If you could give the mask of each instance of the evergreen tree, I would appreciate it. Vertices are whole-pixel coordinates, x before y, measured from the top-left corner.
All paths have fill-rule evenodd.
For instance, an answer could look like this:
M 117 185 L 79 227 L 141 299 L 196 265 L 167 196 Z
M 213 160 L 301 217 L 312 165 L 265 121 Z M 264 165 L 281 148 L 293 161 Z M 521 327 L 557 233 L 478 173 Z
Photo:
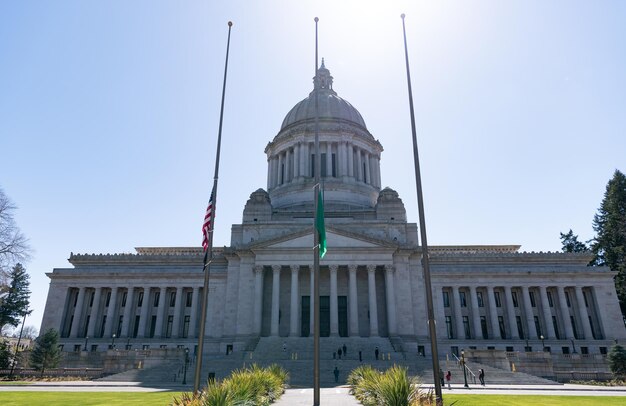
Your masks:
M 617 169 L 612 179 L 608 182 L 602 203 L 593 220 L 593 227 L 597 234 L 592 244 L 592 250 L 596 256 L 595 260 L 597 264 L 607 266 L 613 271 L 617 272 L 615 279 L 615 284 L 623 315 L 626 315 L 626 176 Z
M 4 326 L 8 324 L 16 328 L 21 322 L 24 315 L 31 313 L 28 309 L 30 292 L 29 287 L 29 276 L 23 266 L 18 263 L 13 268 L 9 274 L 9 280 L 8 293 L 4 298 L 0 304 L 0 327 Z
M 560 237 L 562 244 L 562 252 L 585 252 L 590 250 L 585 243 L 578 241 L 578 236 L 573 234 L 573 231 L 570 229 L 568 233 L 564 234 L 565 233 L 560 233 Z
M 8 344 L 6 340 L 4 340 L 0 339 L 0 370 L 3 369 L 10 369 L 11 352 Z
M 611 372 L 618 377 L 626 377 L 626 349 L 617 344 L 612 347 L 608 354 L 607 358 Z
M 61 351 L 58 347 L 58 342 L 59 336 L 57 331 L 51 328 L 44 333 L 43 335 L 38 337 L 35 342 L 35 346 L 32 351 L 30 357 L 30 363 L 32 367 L 41 371 L 41 375 L 43 376 L 45 370 L 48 369 L 57 367 L 61 358 Z

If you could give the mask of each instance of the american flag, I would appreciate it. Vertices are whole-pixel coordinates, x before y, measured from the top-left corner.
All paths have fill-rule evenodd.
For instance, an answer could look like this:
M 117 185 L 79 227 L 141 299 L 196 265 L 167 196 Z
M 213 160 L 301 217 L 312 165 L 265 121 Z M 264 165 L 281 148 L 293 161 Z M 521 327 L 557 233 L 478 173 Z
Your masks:
M 214 191 L 212 191 L 208 205 L 206 211 L 202 228 L 203 237 L 202 244 L 203 249 L 205 252 L 208 248 L 209 240 L 209 233 L 211 230 L 211 223 L 214 207 Z

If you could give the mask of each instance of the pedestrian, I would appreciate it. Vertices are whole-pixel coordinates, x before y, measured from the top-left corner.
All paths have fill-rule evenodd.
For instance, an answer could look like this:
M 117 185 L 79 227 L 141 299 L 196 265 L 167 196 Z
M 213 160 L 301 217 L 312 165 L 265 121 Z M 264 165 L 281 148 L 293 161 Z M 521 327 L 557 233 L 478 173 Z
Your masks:
M 360 349 L 358 353 L 359 355 L 359 361 L 362 362 L 362 352 Z
M 445 379 L 444 374 L 442 369 L 440 369 L 439 372 L 440 383 L 441 387 L 445 387 L 444 381 Z
M 448 385 L 448 389 L 451 390 L 451 372 L 448 370 L 445 377 L 446 380 Z
M 286 352 L 287 348 L 287 346 L 286 342 L 283 342 L 283 346 L 282 349 L 283 347 L 283 352 Z
M 479 379 L 482 386 L 485 386 L 484 377 L 484 369 L 481 368 L 479 371 Z
M 338 353 L 338 357 L 340 360 L 342 355 L 342 351 L 341 347 L 340 347 L 337 352 Z
M 339 371 L 336 365 L 333 372 L 334 373 L 335 383 L 338 383 L 339 375 Z
M 343 347 L 343 352 L 344 356 L 347 356 L 347 348 L 344 342 Z
M 375 359 L 378 360 L 379 358 L 379 350 L 377 346 L 375 349 Z

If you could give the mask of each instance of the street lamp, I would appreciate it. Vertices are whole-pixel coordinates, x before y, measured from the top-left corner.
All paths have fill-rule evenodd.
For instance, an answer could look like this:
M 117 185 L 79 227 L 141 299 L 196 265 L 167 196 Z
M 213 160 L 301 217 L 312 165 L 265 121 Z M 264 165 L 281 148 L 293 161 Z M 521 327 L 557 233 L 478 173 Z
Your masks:
M 469 388 L 467 380 L 466 366 L 465 361 L 464 350 L 462 350 L 461 353 L 461 361 L 463 368 L 464 382 L 464 386 L 465 388 Z
M 112 336 L 111 349 L 114 349 L 115 348 L 115 344 L 114 344 L 116 336 L 116 334 L 113 334 Z
M 185 353 L 184 368 L 184 372 L 182 384 L 185 385 L 186 385 L 186 379 L 187 367 L 189 362 L 189 358 L 188 353 L 189 355 L 189 349 L 187 348 L 185 348 Z
M 540 337 L 542 344 L 542 351 L 546 352 L 545 351 L 544 336 L 542 335 L 540 335 Z
M 576 348 L 574 342 L 574 340 L 572 339 L 570 339 L 572 345 L 573 353 L 574 354 L 576 354 L 577 353 Z
M 90 337 L 86 336 L 85 337 L 84 350 L 85 352 L 88 351 L 87 346 L 88 342 L 88 338 Z

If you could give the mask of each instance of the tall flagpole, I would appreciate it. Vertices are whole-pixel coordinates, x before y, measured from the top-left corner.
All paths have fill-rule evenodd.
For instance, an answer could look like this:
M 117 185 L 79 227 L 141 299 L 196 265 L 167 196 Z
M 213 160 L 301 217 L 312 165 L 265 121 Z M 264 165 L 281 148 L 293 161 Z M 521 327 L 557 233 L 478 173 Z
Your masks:
M 198 336 L 197 353 L 197 359 L 194 380 L 194 393 L 197 393 L 199 389 L 202 366 L 203 348 L 206 325 L 206 320 L 208 300 L 210 273 L 210 267 L 212 259 L 214 221 L 216 204 L 220 156 L 221 141 L 224 105 L 227 74 L 230 36 L 231 30 L 233 24 L 230 20 L 228 23 L 228 34 L 223 85 L 219 123 L 216 156 L 213 187 L 211 197 L 213 208 L 210 214 L 210 220 L 208 234 L 208 247 L 205 251 L 203 263 L 204 282 L 203 289 L 203 299 L 202 303 L 200 324 Z
M 436 401 L 437 405 L 443 405 L 442 392 L 439 371 L 439 364 L 435 322 L 433 304 L 432 289 L 430 275 L 428 248 L 425 224 L 423 199 L 416 130 L 412 91 L 409 64 L 408 52 L 404 19 L 406 14 L 401 15 L 402 20 L 405 54 L 408 89 L 412 135 L 415 175 L 419 215 L 420 231 L 422 246 L 422 261 L 427 304 L 429 334 L 431 343 L 433 376 L 435 389 Z
M 319 200 L 321 165 L 321 159 L 319 145 L 319 105 L 318 96 L 319 92 L 318 63 L 318 17 L 315 17 L 315 75 L 314 79 L 315 109 L 315 137 L 314 141 L 315 155 L 315 168 L 314 207 L 313 219 L 314 223 L 314 290 L 313 294 L 314 318 L 314 349 L 313 353 L 314 361 L 313 381 L 314 387 L 314 406 L 320 406 L 320 329 L 319 294 L 319 286 L 320 272 L 319 255 L 320 251 L 319 242 L 319 232 L 316 218 L 318 210 Z

